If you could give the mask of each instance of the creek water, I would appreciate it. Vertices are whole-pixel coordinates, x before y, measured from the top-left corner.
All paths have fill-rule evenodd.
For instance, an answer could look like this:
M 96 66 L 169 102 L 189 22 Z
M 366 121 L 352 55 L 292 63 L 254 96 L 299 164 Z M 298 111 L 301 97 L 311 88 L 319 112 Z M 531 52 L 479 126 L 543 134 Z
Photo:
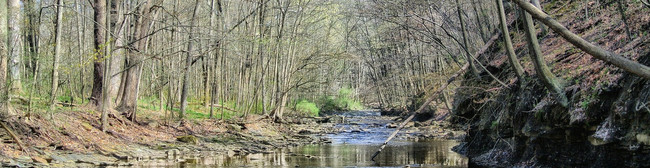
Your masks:
M 343 130 L 336 134 L 329 134 L 323 135 L 332 141 L 332 144 L 310 145 L 280 149 L 276 150 L 271 153 L 228 156 L 223 155 L 201 156 L 195 158 L 190 162 L 173 164 L 169 167 L 467 167 L 468 163 L 467 158 L 456 153 L 450 149 L 459 143 L 452 140 L 419 140 L 408 135 L 413 133 L 405 132 L 390 142 L 374 161 L 369 160 L 372 155 L 395 128 L 387 128 L 386 125 L 391 122 L 390 117 L 382 117 L 378 111 L 357 111 L 335 114 L 345 116 L 346 123 L 336 125 L 335 129 Z

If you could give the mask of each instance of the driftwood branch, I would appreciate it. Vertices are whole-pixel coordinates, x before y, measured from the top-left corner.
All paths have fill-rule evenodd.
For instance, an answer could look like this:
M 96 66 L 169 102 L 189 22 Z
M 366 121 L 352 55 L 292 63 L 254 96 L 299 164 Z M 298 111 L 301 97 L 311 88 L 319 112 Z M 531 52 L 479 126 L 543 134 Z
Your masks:
M 552 29 L 566 40 L 583 51 L 595 57 L 596 58 L 612 64 L 619 68 L 623 69 L 629 72 L 637 75 L 650 80 L 650 67 L 648 67 L 639 63 L 626 58 L 613 52 L 608 51 L 585 40 L 572 32 L 565 27 L 560 23 L 542 11 L 537 8 L 532 4 L 526 1 L 522 0 L 512 0 L 528 13 L 530 13 L 532 17 L 540 21 Z

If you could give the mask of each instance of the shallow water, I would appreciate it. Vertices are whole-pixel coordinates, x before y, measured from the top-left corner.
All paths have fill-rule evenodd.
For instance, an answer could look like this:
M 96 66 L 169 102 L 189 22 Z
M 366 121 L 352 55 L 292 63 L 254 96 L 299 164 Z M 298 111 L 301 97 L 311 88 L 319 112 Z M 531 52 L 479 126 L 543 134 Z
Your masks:
M 369 160 L 373 154 L 395 128 L 386 128 L 386 124 L 390 122 L 389 117 L 380 117 L 379 112 L 371 111 L 339 113 L 346 117 L 346 124 L 337 124 L 338 129 L 347 130 L 341 133 L 324 135 L 333 143 L 320 145 L 309 145 L 275 150 L 271 153 L 263 154 L 252 154 L 239 156 L 209 155 L 186 158 L 183 162 L 167 164 L 159 163 L 168 167 L 402 167 L 406 166 L 415 167 L 467 167 L 467 160 L 468 159 L 450 150 L 459 143 L 451 140 L 422 140 L 403 138 L 396 138 L 377 156 L 376 161 Z

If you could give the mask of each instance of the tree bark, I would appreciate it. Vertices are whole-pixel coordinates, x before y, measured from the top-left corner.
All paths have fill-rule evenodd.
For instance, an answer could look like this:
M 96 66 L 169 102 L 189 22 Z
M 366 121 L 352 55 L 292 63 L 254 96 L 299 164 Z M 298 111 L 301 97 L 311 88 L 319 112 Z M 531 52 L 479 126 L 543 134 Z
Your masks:
M 82 24 L 83 20 L 83 9 L 85 9 L 82 1 L 75 1 L 75 9 L 77 9 L 79 13 L 79 14 L 76 15 L 77 33 L 77 41 L 79 58 L 78 62 L 79 66 L 84 64 L 83 54 L 84 56 L 84 51 L 86 47 L 84 40 L 85 34 L 85 23 Z M 84 95 L 85 85 L 84 78 L 85 66 L 81 66 L 80 68 L 79 75 L 79 86 L 80 84 L 79 93 L 79 97 L 83 97 L 82 98 L 80 103 L 83 104 L 84 102 L 84 98 L 83 100 Z
M 617 8 L 620 14 L 621 14 L 621 18 L 624 24 L 626 32 L 627 38 L 629 40 L 633 39 L 632 38 L 632 35 L 630 29 L 629 30 L 629 25 L 627 21 L 627 17 L 625 13 L 625 9 L 623 3 L 622 4 L 621 0 L 617 0 L 619 1 L 616 1 L 618 5 L 617 4 Z
M 487 32 L 486 34 L 485 29 L 481 19 L 480 20 L 479 13 L 480 13 L 477 7 L 476 0 L 471 0 L 471 4 L 474 11 L 474 16 L 477 22 L 477 26 L 479 29 L 480 36 L 482 40 L 483 43 L 487 42 L 488 38 L 489 38 Z
M 0 122 L 6 119 L 9 115 L 8 107 L 9 89 L 7 85 L 7 65 L 8 61 L 7 42 L 7 3 L 0 2 Z
M 7 19 L 8 32 L 7 30 L 8 36 L 7 46 L 9 59 L 10 79 L 11 86 L 10 93 L 17 94 L 22 93 L 21 74 L 21 57 L 23 49 L 20 35 L 21 33 L 21 24 L 22 18 L 20 0 L 7 0 L 7 11 L 8 15 Z
M 519 62 L 516 54 L 513 47 L 512 42 L 508 28 L 505 12 L 502 0 L 496 0 L 497 2 L 499 14 L 500 25 L 502 30 L 508 56 L 508 59 L 512 67 L 520 82 L 524 80 L 524 72 L 523 68 Z
M 103 51 L 104 47 L 106 44 L 106 24 L 106 0 L 94 0 L 93 6 L 94 12 L 94 26 L 93 30 L 94 36 L 94 44 L 95 56 L 93 64 L 93 86 L 90 99 L 91 104 L 98 108 L 101 107 L 102 98 L 103 94 L 102 90 L 104 86 L 104 69 L 105 67 L 103 62 L 105 53 Z
M 153 24 L 153 20 L 152 16 L 154 13 L 153 3 L 158 3 L 160 0 L 145 0 L 141 6 L 137 9 L 139 16 L 134 25 L 134 29 L 132 39 L 135 40 L 130 42 L 135 46 L 133 48 L 128 50 L 127 69 L 125 78 L 123 83 L 124 91 L 121 99 L 120 104 L 117 108 L 117 110 L 122 112 L 128 119 L 134 122 L 137 122 L 136 113 L 138 94 L 142 65 L 144 50 L 146 47 L 150 25 Z
M 197 14 L 199 2 L 199 0 L 195 0 L 195 6 L 191 21 L 191 25 L 189 29 L 189 40 L 187 50 L 187 54 L 185 64 L 183 80 L 181 96 L 180 119 L 183 119 L 185 115 L 187 106 L 188 88 L 189 82 L 188 84 L 189 72 L 192 62 L 192 55 L 194 39 L 193 38 L 193 29 L 196 24 L 195 22 L 196 22 L 195 18 Z
M 55 41 L 55 47 L 52 68 L 53 66 L 52 75 L 52 82 L 50 102 L 50 118 L 54 117 L 53 116 L 53 111 L 55 110 L 56 104 L 56 99 L 58 87 L 59 74 L 58 73 L 59 64 L 59 60 L 61 56 L 61 47 L 62 45 L 61 40 L 62 22 L 63 16 L 62 14 L 63 0 L 57 0 L 56 13 L 57 17 L 56 18 Z
M 457 12 L 459 18 L 461 30 L 462 31 L 463 41 L 464 48 L 469 51 L 470 50 L 468 42 L 467 33 L 463 19 L 462 14 L 462 10 L 460 6 L 459 0 L 456 0 L 456 4 Z M 466 59 L 469 64 L 471 72 L 475 77 L 480 78 L 478 69 L 476 67 L 474 64 L 474 62 L 471 55 L 469 54 L 467 54 Z
M 531 0 L 530 2 L 536 7 L 540 10 L 543 10 L 541 6 L 540 0 Z M 546 26 L 545 26 L 542 24 L 540 24 L 541 34 L 542 38 L 547 35 L 547 30 Z
M 106 55 L 107 59 L 104 60 L 104 64 L 105 68 L 103 74 L 105 78 L 104 79 L 103 83 L 106 84 L 102 89 L 102 93 L 101 114 L 101 130 L 106 133 L 108 125 L 108 114 L 111 107 L 110 98 L 111 97 L 109 94 L 111 89 L 110 85 L 111 77 L 111 68 L 112 70 L 111 63 L 112 62 L 111 53 L 110 36 L 105 36 L 106 45 L 104 47 L 104 52 Z M 105 21 L 106 29 L 103 29 L 107 35 L 110 34 L 112 25 L 111 24 L 111 17 L 106 16 L 106 23 Z M 109 7 L 111 1 L 107 1 Z
M 534 25 L 533 20 L 530 14 L 524 12 L 524 19 L 526 38 L 528 42 L 529 54 L 532 60 L 536 70 L 538 76 L 542 81 L 546 87 L 548 89 L 554 94 L 560 104 L 564 107 L 568 107 L 568 100 L 564 93 L 564 88 L 560 82 L 554 74 L 550 70 L 547 66 L 542 54 L 541 49 L 538 42 L 536 32 Z
M 570 31 L 560 23 L 549 16 L 540 10 L 536 8 L 531 4 L 522 0 L 512 0 L 515 2 L 528 13 L 532 15 L 535 19 L 539 20 L 575 46 L 579 48 L 589 54 L 599 59 L 612 64 L 631 73 L 635 74 L 646 79 L 650 79 L 650 68 L 637 62 L 628 59 L 617 54 L 603 49 L 583 39 Z
M 122 0 L 110 0 L 110 5 L 109 16 L 110 24 L 106 24 L 111 28 L 113 34 L 112 38 L 113 40 L 111 43 L 113 47 L 110 54 L 110 63 L 108 67 L 113 71 L 120 69 L 124 66 L 125 53 L 125 49 L 121 48 L 114 48 L 116 47 L 123 46 L 126 42 L 124 37 L 127 25 L 126 22 L 126 18 L 123 14 L 124 9 L 122 5 Z M 107 86 L 109 87 L 108 94 L 110 98 L 116 98 L 119 92 L 119 88 L 121 84 L 122 75 L 117 75 L 110 73 L 110 82 L 107 82 Z

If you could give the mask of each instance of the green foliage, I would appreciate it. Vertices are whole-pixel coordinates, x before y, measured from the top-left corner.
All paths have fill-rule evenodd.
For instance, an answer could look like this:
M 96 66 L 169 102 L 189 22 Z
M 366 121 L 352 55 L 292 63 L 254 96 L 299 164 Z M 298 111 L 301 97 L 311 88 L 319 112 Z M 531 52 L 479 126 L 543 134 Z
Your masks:
M 326 96 L 322 97 L 319 101 L 321 111 L 335 111 L 356 110 L 360 110 L 365 108 L 361 103 L 360 101 L 354 99 L 354 98 L 353 94 L 354 90 L 349 88 L 340 88 L 337 96 Z
M 492 121 L 491 125 L 491 129 L 496 129 L 498 127 L 499 123 L 499 122 L 495 120 L 496 121 Z
M 351 101 L 347 103 L 348 108 L 351 110 L 361 110 L 365 108 L 361 103 L 362 102 L 356 101 Z
M 138 99 L 138 108 L 146 109 L 149 110 L 156 111 L 160 109 L 160 107 L 156 105 L 159 105 L 159 99 L 153 96 L 149 96 L 151 97 L 143 97 Z
M 188 104 L 185 115 L 185 119 L 209 119 L 210 115 L 210 107 L 206 107 L 198 102 L 203 102 L 199 99 L 189 99 L 193 101 L 188 100 Z M 138 108 L 147 110 L 152 111 L 156 111 L 160 110 L 159 101 L 158 97 L 153 96 L 148 97 L 143 97 L 138 100 Z M 238 115 L 233 112 L 228 110 L 223 110 L 223 119 L 229 119 L 236 115 Z M 224 101 L 224 106 L 230 109 L 235 109 L 235 101 Z M 217 107 L 213 109 L 214 114 L 214 118 L 221 119 L 221 109 Z M 179 114 L 180 110 L 178 106 L 171 110 L 176 117 Z M 163 108 L 167 109 L 169 108 L 165 102 Z M 256 113 L 258 109 L 253 108 L 252 113 Z
M 208 113 L 198 112 L 200 111 L 195 111 L 195 108 L 189 108 L 191 109 L 187 109 L 186 112 L 185 117 L 188 119 L 205 119 L 209 118 L 209 111 Z
M 189 105 L 186 111 L 185 115 L 185 119 L 209 119 L 209 107 L 207 108 L 201 105 Z M 223 113 L 223 119 L 229 119 L 236 115 L 235 113 L 228 110 L 224 110 Z M 214 108 L 214 118 L 217 119 L 221 119 L 221 109 L 217 108 Z M 180 110 L 179 108 L 175 108 L 172 110 L 174 114 L 175 115 L 179 114 Z
M 57 101 L 62 102 L 69 102 L 71 103 L 73 99 L 71 96 L 57 96 Z
M 301 100 L 295 105 L 295 109 L 297 112 L 306 113 L 310 115 L 311 116 L 319 116 L 319 114 L 320 110 L 316 104 L 307 100 Z

